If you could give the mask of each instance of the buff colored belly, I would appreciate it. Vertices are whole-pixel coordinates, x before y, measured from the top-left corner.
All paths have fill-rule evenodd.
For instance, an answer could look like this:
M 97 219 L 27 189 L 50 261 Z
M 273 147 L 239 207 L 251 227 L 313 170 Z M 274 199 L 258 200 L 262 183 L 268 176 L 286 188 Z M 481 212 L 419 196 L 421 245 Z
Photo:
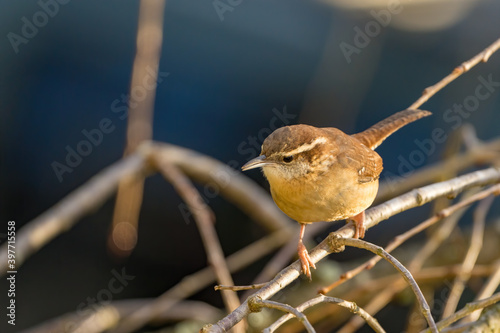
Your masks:
M 283 212 L 296 221 L 305 223 L 309 222 L 330 221 L 342 220 L 356 215 L 362 212 L 372 204 L 376 196 L 378 189 L 378 180 L 368 183 L 358 183 L 357 179 L 349 177 L 337 177 L 328 182 L 323 179 L 310 183 L 307 187 L 299 184 L 303 182 L 296 181 L 282 182 L 274 182 L 270 179 L 272 197 L 277 205 Z

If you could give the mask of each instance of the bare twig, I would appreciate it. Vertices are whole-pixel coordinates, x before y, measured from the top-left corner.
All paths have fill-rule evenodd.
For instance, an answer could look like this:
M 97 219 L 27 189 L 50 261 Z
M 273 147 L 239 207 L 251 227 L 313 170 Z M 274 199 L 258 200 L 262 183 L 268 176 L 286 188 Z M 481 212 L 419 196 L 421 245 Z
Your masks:
M 118 333 L 131 332 L 143 326 L 152 320 L 156 315 L 170 311 L 179 301 L 192 295 L 213 283 L 216 279 L 214 272 L 212 267 L 207 267 L 191 275 L 184 277 L 180 282 L 158 297 L 152 300 L 149 304 L 145 304 L 124 319 L 112 333 Z M 227 265 L 231 272 L 237 271 L 245 267 L 266 255 L 276 248 L 289 241 L 293 234 L 297 234 L 299 228 L 297 224 L 293 224 L 288 227 L 264 237 L 229 256 L 227 259 Z
M 495 272 L 489 278 L 477 295 L 475 300 L 479 300 L 491 296 L 496 290 L 500 284 L 500 260 L 498 260 L 495 265 Z M 468 317 L 463 320 L 463 322 L 472 322 L 478 320 L 481 314 L 481 311 L 476 311 Z
M 500 158 L 500 139 L 497 138 L 489 142 L 482 144 L 474 149 L 453 156 L 443 161 L 421 168 L 413 173 L 404 177 L 401 181 L 395 180 L 388 180 L 381 183 L 377 196 L 376 202 L 382 202 L 406 192 L 412 189 L 440 180 L 443 176 L 458 172 L 479 164 L 484 164 L 489 163 Z
M 500 190 L 500 185 L 495 185 L 491 187 L 442 210 L 413 228 L 402 234 L 395 237 L 385 248 L 386 251 L 390 253 L 410 238 L 417 234 L 460 209 L 491 195 L 496 195 Z M 363 264 L 345 273 L 336 281 L 330 285 L 321 289 L 320 293 L 327 293 L 344 282 L 354 277 L 366 269 L 371 269 L 375 264 L 381 260 L 381 256 L 375 256 Z
M 141 0 L 139 9 L 138 27 L 136 41 L 136 55 L 134 60 L 130 87 L 126 144 L 124 156 L 127 156 L 135 151 L 143 141 L 148 141 L 152 139 L 152 126 L 154 103 L 158 78 L 159 61 L 163 36 L 163 25 L 164 9 L 166 0 Z M 131 180 L 122 180 L 119 185 L 111 229 L 108 239 L 108 247 L 112 253 L 120 257 L 127 257 L 135 247 L 137 240 L 137 232 L 140 209 L 142 202 L 144 186 L 144 177 Z
M 367 229 L 372 227 L 391 216 L 414 207 L 422 205 L 438 197 L 458 193 L 473 186 L 484 185 L 500 181 L 500 169 L 490 168 L 483 170 L 474 172 L 446 181 L 426 186 L 409 192 L 397 198 L 390 200 L 385 203 L 367 210 L 365 220 L 365 226 Z M 301 268 L 299 261 L 297 261 L 283 270 L 271 281 L 264 287 L 255 294 L 263 299 L 267 299 L 296 279 L 299 276 Z M 354 225 L 350 223 L 333 233 L 312 250 L 310 254 L 312 261 L 316 263 L 332 252 L 329 241 L 330 237 L 341 237 L 348 238 L 353 236 L 355 231 Z M 243 318 L 249 313 L 248 304 L 246 300 L 240 307 L 224 318 L 209 328 L 208 332 L 223 332 L 228 330 Z
M 20 267 L 30 255 L 36 252 L 56 236 L 70 229 L 79 219 L 89 212 L 95 210 L 105 203 L 106 199 L 115 191 L 119 181 L 123 179 L 136 177 L 144 171 L 146 165 L 144 152 L 139 152 L 123 159 L 98 173 L 83 185 L 72 192 L 51 208 L 36 218 L 31 221 L 18 231 L 16 237 L 16 270 Z M 7 244 L 6 242 L 1 246 L 0 257 L 0 275 L 6 274 L 7 268 Z
M 259 296 L 249 298 L 249 305 L 253 312 L 258 312 L 264 307 L 268 308 L 275 309 L 294 315 L 304 326 L 309 333 L 315 333 L 315 330 L 309 322 L 307 318 L 302 312 L 295 308 L 291 306 L 286 304 L 273 301 L 266 300 L 262 300 Z M 202 329 L 201 332 L 205 332 Z
M 466 284 L 470 277 L 471 272 L 479 255 L 483 242 L 484 228 L 486 215 L 493 201 L 493 197 L 488 197 L 480 203 L 474 212 L 474 220 L 472 230 L 470 245 L 462 265 L 462 271 L 454 280 L 449 296 L 442 314 L 442 318 L 448 317 L 454 313 Z
M 321 303 L 331 303 L 336 304 L 342 307 L 346 308 L 353 313 L 358 315 L 365 320 L 370 327 L 376 332 L 381 333 L 385 331 L 380 325 L 376 319 L 374 318 L 367 312 L 358 306 L 356 303 L 343 300 L 343 299 L 320 295 L 299 305 L 296 309 L 301 312 L 302 312 L 311 307 Z M 283 316 L 280 318 L 270 326 L 263 331 L 269 333 L 273 332 L 290 319 L 293 317 L 289 314 Z
M 244 286 L 234 286 L 218 285 L 214 286 L 214 290 L 228 290 L 237 291 L 248 290 L 259 289 L 266 285 L 266 283 L 261 283 L 259 284 L 255 284 Z
M 135 309 L 152 301 L 152 299 L 134 299 L 132 300 L 126 300 L 114 301 L 104 306 L 92 307 L 92 311 L 85 311 L 81 313 L 74 311 L 52 319 L 20 332 L 23 333 L 43 333 L 66 332 L 80 328 L 85 321 L 93 324 L 87 325 L 85 333 L 99 333 L 111 327 L 121 318 L 125 317 Z M 162 323 L 175 320 L 195 320 L 204 321 L 217 320 L 223 313 L 217 308 L 206 303 L 198 301 L 184 301 L 177 304 L 171 311 L 158 314 L 153 320 L 157 323 Z M 88 320 L 93 317 L 99 321 Z
M 484 310 L 479 319 L 475 322 L 471 326 L 467 328 L 466 333 L 498 333 L 500 330 L 500 304 L 496 304 L 491 306 L 485 309 Z
M 233 285 L 234 283 L 226 263 L 222 248 L 215 230 L 213 218 L 214 214 L 204 202 L 199 193 L 187 177 L 167 160 L 161 158 L 161 156 L 155 159 L 155 165 L 159 168 L 160 172 L 174 187 L 181 197 L 187 204 L 194 217 L 206 250 L 208 260 L 213 267 L 219 283 L 227 285 Z M 225 304 L 228 311 L 232 311 L 240 305 L 239 300 L 235 292 L 227 290 L 223 290 L 222 295 Z M 240 332 L 244 332 L 244 328 L 240 325 L 234 327 Z
M 410 106 L 407 108 L 412 109 L 417 109 L 423 104 L 431 97 L 451 82 L 457 78 L 461 75 L 469 70 L 480 62 L 486 62 L 493 53 L 497 51 L 500 47 L 500 39 L 498 39 L 484 50 L 480 53 L 476 55 L 472 58 L 455 68 L 452 73 L 447 76 L 434 85 L 426 88 L 423 93 L 421 97 Z
M 257 222 L 267 229 L 273 231 L 287 229 L 291 225 L 295 225 L 273 202 L 268 192 L 240 172 L 215 159 L 192 150 L 185 148 L 169 144 L 155 142 L 151 143 L 152 153 L 155 156 L 161 155 L 179 168 L 188 176 L 197 182 L 211 186 L 220 192 L 220 195 L 238 207 Z
M 428 324 L 432 332 L 437 333 L 438 331 L 435 323 L 432 317 L 429 306 L 418 285 L 409 271 L 396 259 L 384 250 L 383 248 L 359 239 L 331 237 L 332 243 L 332 248 L 336 249 L 340 246 L 344 245 L 351 246 L 368 250 L 382 257 L 394 266 L 402 275 L 405 280 L 410 286 L 415 294 L 417 300 L 420 305 L 420 309 Z
M 465 213 L 467 208 L 465 207 L 459 209 L 455 212 L 446 218 L 444 222 L 435 229 L 437 230 L 433 230 L 428 240 L 408 264 L 409 271 L 416 272 L 423 266 L 426 261 L 439 247 L 450 235 L 458 223 L 460 219 Z M 470 191 L 474 191 L 476 189 L 472 189 L 464 193 L 463 196 L 466 197 Z
M 438 322 L 437 325 L 438 329 L 440 330 L 448 326 L 462 318 L 477 310 L 482 309 L 496 303 L 500 301 L 500 292 L 495 294 L 488 298 L 473 302 L 467 303 L 464 308 L 456 312 L 451 316 Z M 421 332 L 422 333 L 427 333 L 431 331 L 428 329 Z

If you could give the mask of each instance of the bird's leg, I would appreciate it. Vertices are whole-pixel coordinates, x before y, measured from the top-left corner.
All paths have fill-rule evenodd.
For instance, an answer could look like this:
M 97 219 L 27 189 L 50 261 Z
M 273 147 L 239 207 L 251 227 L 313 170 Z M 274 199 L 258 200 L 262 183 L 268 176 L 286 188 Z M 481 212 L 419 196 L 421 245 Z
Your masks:
M 364 225 L 365 215 L 365 211 L 364 211 L 348 219 L 351 220 L 355 223 L 355 233 L 353 237 L 354 238 L 364 238 L 366 229 Z
M 316 267 L 314 263 L 310 257 L 308 252 L 304 244 L 303 243 L 303 239 L 305 231 L 306 224 L 301 224 L 300 234 L 299 238 L 298 245 L 297 249 L 299 258 L 300 258 L 302 269 L 305 275 L 311 280 L 311 272 L 310 267 L 316 269 Z

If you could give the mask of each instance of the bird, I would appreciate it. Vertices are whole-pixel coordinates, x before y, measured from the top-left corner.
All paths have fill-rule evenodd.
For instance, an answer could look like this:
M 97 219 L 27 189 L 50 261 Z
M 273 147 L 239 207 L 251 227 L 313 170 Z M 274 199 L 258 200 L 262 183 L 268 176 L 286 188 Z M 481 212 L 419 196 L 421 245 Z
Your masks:
M 377 194 L 380 174 L 383 169 L 383 161 L 379 154 L 374 151 L 387 137 L 402 127 L 418 119 L 431 115 L 431 112 L 417 109 L 408 109 L 396 113 L 360 133 L 349 135 L 336 128 L 330 127 L 318 127 L 302 124 L 287 126 L 276 129 L 263 142 L 260 155 L 242 166 L 243 171 L 261 167 L 270 185 L 271 196 L 278 207 L 287 215 L 301 225 L 297 250 L 303 272 L 311 281 L 311 268 L 316 268 L 303 242 L 306 224 L 324 221 L 352 220 L 356 226 L 354 238 L 363 238 L 365 234 L 365 211 L 373 202 Z

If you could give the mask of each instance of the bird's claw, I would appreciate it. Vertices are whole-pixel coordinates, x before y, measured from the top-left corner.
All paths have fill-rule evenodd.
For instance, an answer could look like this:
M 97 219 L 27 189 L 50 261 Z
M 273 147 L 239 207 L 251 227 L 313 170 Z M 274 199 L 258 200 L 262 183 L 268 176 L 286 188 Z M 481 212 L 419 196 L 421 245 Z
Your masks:
M 316 267 L 303 243 L 299 243 L 298 246 L 298 255 L 301 262 L 301 264 L 302 270 L 307 277 L 311 280 L 311 267 L 315 269 L 316 269 Z

